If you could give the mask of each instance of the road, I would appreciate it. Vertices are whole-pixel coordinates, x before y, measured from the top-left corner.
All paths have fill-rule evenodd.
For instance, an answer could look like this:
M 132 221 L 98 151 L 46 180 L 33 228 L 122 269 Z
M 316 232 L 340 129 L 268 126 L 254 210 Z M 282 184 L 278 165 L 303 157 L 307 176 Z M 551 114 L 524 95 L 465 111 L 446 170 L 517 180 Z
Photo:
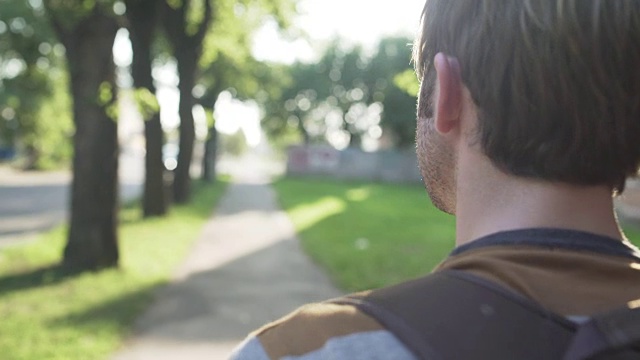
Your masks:
M 69 172 L 19 172 L 5 166 L 0 168 L 0 247 L 23 242 L 33 239 L 35 235 L 63 222 L 67 217 L 68 210 L 67 205 L 71 176 Z M 129 152 L 122 155 L 120 161 L 120 195 L 122 200 L 129 200 L 137 197 L 141 194 L 144 170 L 143 165 L 143 157 L 139 154 Z

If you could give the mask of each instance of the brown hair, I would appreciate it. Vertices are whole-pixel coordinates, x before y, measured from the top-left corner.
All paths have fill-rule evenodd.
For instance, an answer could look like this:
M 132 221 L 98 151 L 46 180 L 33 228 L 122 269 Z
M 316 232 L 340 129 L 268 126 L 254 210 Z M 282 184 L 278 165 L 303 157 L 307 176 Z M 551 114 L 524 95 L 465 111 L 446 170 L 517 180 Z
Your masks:
M 431 62 L 438 51 L 459 58 L 462 78 L 478 108 L 479 120 L 478 139 L 486 155 L 502 170 L 515 175 L 585 185 L 608 185 L 622 192 L 626 177 L 635 174 L 640 162 L 640 0 L 427 0 L 422 17 L 422 32 L 414 46 L 414 60 L 419 77 L 424 80 L 421 101 L 429 100 L 435 84 L 435 70 Z

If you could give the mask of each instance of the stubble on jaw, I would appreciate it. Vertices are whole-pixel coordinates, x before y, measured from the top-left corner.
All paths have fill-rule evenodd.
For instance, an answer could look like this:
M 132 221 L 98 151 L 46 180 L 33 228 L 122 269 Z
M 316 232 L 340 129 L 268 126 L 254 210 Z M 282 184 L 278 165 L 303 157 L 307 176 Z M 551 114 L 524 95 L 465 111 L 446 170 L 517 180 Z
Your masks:
M 451 146 L 444 141 L 434 128 L 434 122 L 433 118 L 426 118 L 419 115 L 417 123 L 417 133 L 416 138 L 418 162 L 425 187 L 432 202 L 436 208 L 448 214 L 455 215 L 456 205 L 456 163 L 455 154 Z
M 435 114 L 434 110 L 435 102 L 438 96 L 438 89 L 436 85 L 436 74 L 432 71 L 424 73 L 419 93 L 417 108 L 416 151 L 421 175 L 429 197 L 436 208 L 448 214 L 455 215 L 456 207 L 456 187 L 457 161 L 454 150 L 438 133 L 435 128 Z

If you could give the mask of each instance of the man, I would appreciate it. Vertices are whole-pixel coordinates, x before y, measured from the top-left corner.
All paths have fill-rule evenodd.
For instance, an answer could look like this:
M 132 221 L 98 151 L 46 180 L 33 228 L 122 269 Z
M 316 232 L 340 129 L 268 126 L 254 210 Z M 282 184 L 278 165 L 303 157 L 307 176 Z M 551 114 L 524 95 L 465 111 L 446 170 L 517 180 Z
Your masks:
M 456 249 L 434 272 L 454 269 L 477 276 L 530 299 L 552 311 L 573 320 L 623 305 L 640 298 L 640 257 L 621 232 L 613 210 L 613 194 L 623 192 L 626 178 L 635 174 L 640 162 L 640 0 L 595 1 L 557 0 L 427 0 L 422 19 L 422 31 L 413 49 L 417 72 L 422 80 L 418 109 L 417 152 L 425 185 L 435 206 L 456 216 Z M 235 353 L 235 359 L 415 359 L 415 355 L 379 322 L 350 305 L 318 304 L 306 306 L 289 316 L 254 333 Z

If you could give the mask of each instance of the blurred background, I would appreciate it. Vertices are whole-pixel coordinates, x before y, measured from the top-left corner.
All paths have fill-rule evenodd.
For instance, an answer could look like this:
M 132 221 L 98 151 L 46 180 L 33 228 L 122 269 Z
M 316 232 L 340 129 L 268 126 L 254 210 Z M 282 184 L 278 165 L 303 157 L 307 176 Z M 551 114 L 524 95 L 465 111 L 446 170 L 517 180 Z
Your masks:
M 417 262 L 411 268 L 383 256 L 392 248 L 392 238 L 379 230 L 382 218 L 396 218 L 386 207 L 410 209 L 423 217 L 426 205 L 423 194 L 413 152 L 415 100 L 418 84 L 411 66 L 411 47 L 423 4 L 421 0 L 373 1 L 252 0 L 1 0 L 0 5 L 0 318 L 0 359 L 74 359 L 223 358 L 249 331 L 306 303 L 335 296 L 349 290 L 378 286 L 424 270 Z M 396 223 L 394 241 L 406 241 L 401 252 L 422 250 L 420 231 L 410 218 Z
M 78 213 L 86 213 L 81 207 L 92 208 L 95 201 L 107 203 L 108 212 L 113 212 L 116 178 L 120 178 L 120 198 L 127 200 L 141 197 L 145 217 L 165 214 L 171 201 L 182 203 L 190 198 L 191 177 L 214 181 L 216 170 L 226 172 L 243 155 L 254 152 L 274 161 L 274 171 L 282 170 L 288 147 L 295 144 L 320 145 L 305 155 L 305 148 L 294 153 L 293 171 L 314 172 L 315 158 L 332 155 L 331 150 L 357 149 L 367 152 L 392 149 L 411 150 L 413 142 L 415 98 L 418 83 L 410 68 L 410 47 L 423 1 L 386 2 L 265 0 L 261 2 L 184 0 L 150 1 L 28 1 L 6 0 L 0 6 L 0 162 L 19 170 L 56 170 L 73 168 L 78 190 L 74 194 L 98 192 L 106 195 L 76 195 Z M 105 176 L 90 179 L 97 162 L 101 164 Z M 37 220 L 38 225 L 56 222 Z
M 383 286 L 429 272 L 454 246 L 454 219 L 432 208 L 422 187 L 414 151 L 416 96 L 419 84 L 411 65 L 411 47 L 424 0 L 367 1 L 361 0 L 0 0 L 0 320 L 0 359 L 118 359 L 223 358 L 249 331 L 304 304 L 352 291 Z M 618 205 L 631 237 L 637 238 L 633 225 L 640 216 L 637 186 L 633 182 Z

